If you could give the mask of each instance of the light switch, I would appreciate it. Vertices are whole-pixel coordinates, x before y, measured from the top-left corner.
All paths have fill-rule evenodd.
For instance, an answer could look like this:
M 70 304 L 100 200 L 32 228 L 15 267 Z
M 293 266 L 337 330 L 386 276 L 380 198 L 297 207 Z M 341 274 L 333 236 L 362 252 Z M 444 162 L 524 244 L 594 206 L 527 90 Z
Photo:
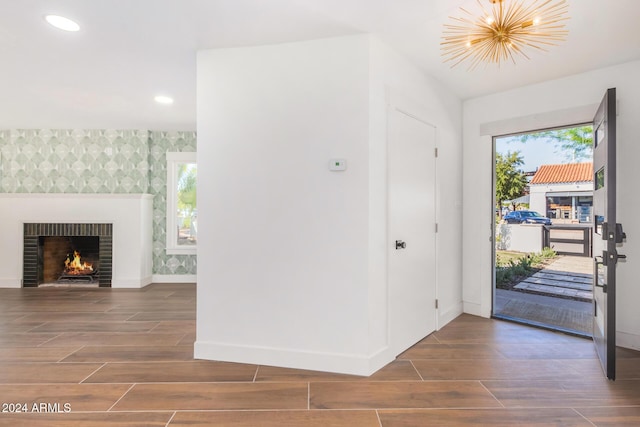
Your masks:
M 329 164 L 329 170 L 334 171 L 342 171 L 346 170 L 346 160 L 344 159 L 330 159 Z

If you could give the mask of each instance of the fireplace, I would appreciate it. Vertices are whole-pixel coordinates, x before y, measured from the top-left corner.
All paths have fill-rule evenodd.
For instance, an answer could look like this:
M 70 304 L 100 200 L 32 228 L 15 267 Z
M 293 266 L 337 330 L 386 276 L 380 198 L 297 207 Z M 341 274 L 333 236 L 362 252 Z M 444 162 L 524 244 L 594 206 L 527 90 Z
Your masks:
M 58 283 L 74 283 L 97 284 L 99 277 L 99 262 L 100 258 L 99 249 L 99 236 L 40 236 L 38 243 L 38 259 L 42 261 L 42 266 L 39 270 L 38 281 L 45 284 Z
M 41 223 L 24 225 L 23 287 L 36 287 L 43 284 L 64 283 L 72 285 L 77 284 L 94 284 L 101 287 L 110 287 L 112 276 L 112 252 L 113 228 L 112 224 L 85 224 L 69 223 L 63 224 Z

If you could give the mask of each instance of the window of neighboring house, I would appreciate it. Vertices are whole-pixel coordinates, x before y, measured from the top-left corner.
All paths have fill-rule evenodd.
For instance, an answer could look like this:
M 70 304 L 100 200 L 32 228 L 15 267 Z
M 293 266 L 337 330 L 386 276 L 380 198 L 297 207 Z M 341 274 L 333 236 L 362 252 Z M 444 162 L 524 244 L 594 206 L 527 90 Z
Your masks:
M 166 220 L 167 224 L 166 233 L 166 254 L 196 254 L 197 232 L 198 227 L 196 195 L 197 173 L 196 152 L 170 152 L 166 154 L 167 162 L 167 203 Z

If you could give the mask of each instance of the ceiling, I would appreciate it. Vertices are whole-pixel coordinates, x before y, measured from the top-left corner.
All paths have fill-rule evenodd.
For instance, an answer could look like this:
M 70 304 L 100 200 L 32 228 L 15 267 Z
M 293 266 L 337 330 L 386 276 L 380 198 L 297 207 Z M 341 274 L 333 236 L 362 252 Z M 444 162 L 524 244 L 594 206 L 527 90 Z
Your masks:
M 0 0 L 0 128 L 116 128 L 196 130 L 196 51 L 203 49 L 269 44 L 362 33 L 374 33 L 401 52 L 462 99 L 466 99 L 633 60 L 640 59 L 640 3 L 636 0 L 569 0 L 568 40 L 544 53 L 535 53 L 517 63 L 482 67 L 469 72 L 464 65 L 452 69 L 440 59 L 440 38 L 443 24 L 449 15 L 458 15 L 460 5 L 474 11 L 479 7 L 474 0 Z M 59 14 L 73 19 L 81 25 L 81 32 L 67 33 L 47 25 L 42 17 L 47 14 Z M 170 95 L 176 100 L 171 106 L 155 104 L 153 97 L 158 94 Z

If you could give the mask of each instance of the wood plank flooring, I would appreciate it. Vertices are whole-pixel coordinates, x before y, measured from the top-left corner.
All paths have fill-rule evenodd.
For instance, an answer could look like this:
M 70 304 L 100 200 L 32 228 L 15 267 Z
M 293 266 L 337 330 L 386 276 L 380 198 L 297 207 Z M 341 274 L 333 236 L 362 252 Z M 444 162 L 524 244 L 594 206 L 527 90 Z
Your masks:
M 624 349 L 618 351 L 618 381 L 605 381 L 590 340 L 505 322 L 462 315 L 441 330 L 428 336 L 370 378 L 283 368 L 192 359 L 195 334 L 195 285 L 153 285 L 139 290 L 45 288 L 37 289 L 0 289 L 0 403 L 6 412 L 0 412 L 0 426 L 158 426 L 301 427 L 540 426 L 640 426 L 640 353 Z M 18 407 L 29 413 L 15 413 Z

